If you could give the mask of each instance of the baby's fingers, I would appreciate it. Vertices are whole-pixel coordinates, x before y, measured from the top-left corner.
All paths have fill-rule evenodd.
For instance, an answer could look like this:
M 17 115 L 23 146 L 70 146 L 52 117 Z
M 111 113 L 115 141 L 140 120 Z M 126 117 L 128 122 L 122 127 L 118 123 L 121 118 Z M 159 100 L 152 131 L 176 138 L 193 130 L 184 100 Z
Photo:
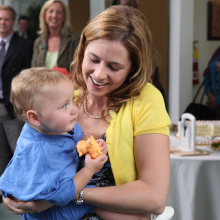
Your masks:
M 108 156 L 106 154 L 103 154 L 97 158 L 98 161 L 106 163 L 104 162 L 107 162 L 108 158 Z

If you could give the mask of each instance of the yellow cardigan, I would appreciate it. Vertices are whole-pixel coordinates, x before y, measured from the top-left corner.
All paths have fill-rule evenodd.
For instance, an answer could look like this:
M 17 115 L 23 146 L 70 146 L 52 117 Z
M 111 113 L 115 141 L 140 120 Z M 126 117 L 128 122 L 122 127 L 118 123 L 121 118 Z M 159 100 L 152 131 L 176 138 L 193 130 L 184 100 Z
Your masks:
M 139 97 L 133 101 L 129 101 L 123 104 L 120 109 L 118 113 L 113 112 L 115 111 L 110 110 L 111 119 L 110 120 L 110 124 L 106 132 L 106 140 L 110 162 L 116 185 L 122 184 L 137 180 L 137 173 L 134 155 L 133 150 L 133 138 L 138 135 L 150 133 L 160 133 L 169 136 L 169 130 L 171 122 L 169 117 L 166 111 L 164 102 L 163 98 L 161 94 L 152 84 L 148 83 L 141 92 Z M 75 92 L 76 97 L 80 90 L 76 91 Z
M 106 133 L 108 152 L 109 157 L 113 173 L 115 179 L 116 185 L 122 184 L 137 180 L 137 172 L 136 168 L 134 155 L 133 150 L 133 138 L 138 135 L 150 133 L 160 133 L 169 136 L 169 130 L 171 122 L 169 117 L 166 111 L 163 98 L 161 94 L 152 84 L 148 83 L 145 87 L 141 92 L 140 96 L 135 100 L 126 102 L 121 106 L 120 110 L 117 114 L 113 111 L 110 111 L 111 118 L 109 126 Z

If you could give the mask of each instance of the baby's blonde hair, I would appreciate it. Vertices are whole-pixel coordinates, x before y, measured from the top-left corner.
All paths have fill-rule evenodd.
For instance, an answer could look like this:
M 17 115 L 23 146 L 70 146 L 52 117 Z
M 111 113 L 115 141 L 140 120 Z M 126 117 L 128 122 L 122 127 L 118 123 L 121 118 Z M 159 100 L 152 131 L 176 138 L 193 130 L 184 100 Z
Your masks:
M 63 74 L 57 71 L 43 67 L 36 67 L 28 69 L 27 69 L 20 72 L 20 74 L 13 78 L 11 86 L 10 102 L 11 101 L 14 107 L 14 110 L 18 118 L 22 120 L 27 121 L 26 115 L 27 111 L 33 109 L 35 101 L 36 96 L 40 93 L 45 93 L 49 91 L 52 87 L 58 84 L 61 80 L 65 80 L 69 81 L 69 78 Z M 42 99 L 44 98 L 43 96 Z

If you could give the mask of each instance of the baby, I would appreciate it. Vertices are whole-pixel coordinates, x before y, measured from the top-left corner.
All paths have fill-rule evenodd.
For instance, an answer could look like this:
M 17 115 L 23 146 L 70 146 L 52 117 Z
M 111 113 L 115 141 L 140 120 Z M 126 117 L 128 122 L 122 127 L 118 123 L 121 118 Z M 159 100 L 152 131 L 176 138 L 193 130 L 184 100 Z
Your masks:
M 24 70 L 17 76 L 13 79 L 11 89 L 11 100 L 18 118 L 22 119 L 26 122 L 20 135 L 14 155 L 0 179 L 0 188 L 2 191 L 2 195 L 6 197 L 10 195 L 20 200 L 26 201 L 37 200 L 44 200 L 56 205 L 51 208 L 40 213 L 22 214 L 23 219 L 77 219 L 90 212 L 94 211 L 95 206 L 87 204 L 77 205 L 74 199 L 75 195 L 82 195 L 82 190 L 86 185 L 94 174 L 99 171 L 107 160 L 107 148 L 104 140 L 99 140 L 103 154 L 98 158 L 93 160 L 90 155 L 86 155 L 85 167 L 76 173 L 78 162 L 78 155 L 75 148 L 76 143 L 82 138 L 84 133 L 76 121 L 78 113 L 78 109 L 74 103 L 74 88 L 72 83 L 67 76 L 54 70 L 41 67 Z M 79 200 L 78 203 L 83 202 Z

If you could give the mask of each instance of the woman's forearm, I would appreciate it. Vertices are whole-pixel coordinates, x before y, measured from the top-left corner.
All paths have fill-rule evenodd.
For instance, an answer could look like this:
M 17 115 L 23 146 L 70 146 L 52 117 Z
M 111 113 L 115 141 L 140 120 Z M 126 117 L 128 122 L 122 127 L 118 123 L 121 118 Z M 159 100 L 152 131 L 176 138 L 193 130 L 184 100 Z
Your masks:
M 153 192 L 150 189 L 148 190 L 145 183 L 141 179 L 133 182 L 117 186 L 106 187 L 92 188 L 85 188 L 84 191 L 84 199 L 83 197 L 84 202 L 89 203 L 94 205 L 111 211 L 125 213 L 148 213 L 161 214 L 164 210 L 166 201 L 160 202 L 161 201 L 159 193 Z

